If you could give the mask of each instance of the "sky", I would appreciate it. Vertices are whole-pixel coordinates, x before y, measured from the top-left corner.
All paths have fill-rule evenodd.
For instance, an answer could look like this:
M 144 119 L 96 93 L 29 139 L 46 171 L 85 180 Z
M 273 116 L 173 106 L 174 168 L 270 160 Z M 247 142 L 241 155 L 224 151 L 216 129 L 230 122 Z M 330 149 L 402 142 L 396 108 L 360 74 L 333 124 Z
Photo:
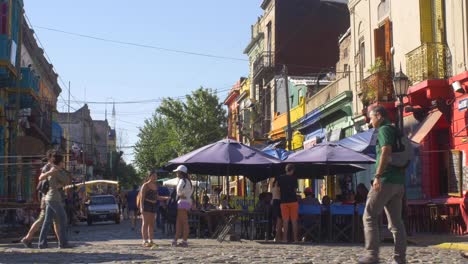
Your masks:
M 219 90 L 220 100 L 224 100 L 230 87 L 242 76 L 248 76 L 248 57 L 242 52 L 250 40 L 250 29 L 262 12 L 260 5 L 262 0 L 239 0 L 231 1 L 209 0 L 136 0 L 132 1 L 114 0 L 87 0 L 75 1 L 53 0 L 24 0 L 26 14 L 56 71 L 61 77 L 60 84 L 62 92 L 58 105 L 59 112 L 67 112 L 68 83 L 71 82 L 71 110 L 81 108 L 83 100 L 89 103 L 93 120 L 104 120 L 106 108 L 111 125 L 112 102 L 136 101 L 168 97 L 176 97 L 188 94 L 201 86 Z M 159 102 L 134 104 L 116 104 L 116 127 L 120 146 L 132 146 L 137 142 L 139 129 L 144 124 L 144 120 L 151 117 Z M 171 52 L 102 41 L 61 33 L 50 29 L 58 30 L 101 38 L 171 49 L 227 57 L 237 58 L 245 60 L 230 60 Z M 133 159 L 133 150 L 125 148 L 123 157 L 130 163 Z M 90 102 L 109 102 L 109 104 L 94 104 Z

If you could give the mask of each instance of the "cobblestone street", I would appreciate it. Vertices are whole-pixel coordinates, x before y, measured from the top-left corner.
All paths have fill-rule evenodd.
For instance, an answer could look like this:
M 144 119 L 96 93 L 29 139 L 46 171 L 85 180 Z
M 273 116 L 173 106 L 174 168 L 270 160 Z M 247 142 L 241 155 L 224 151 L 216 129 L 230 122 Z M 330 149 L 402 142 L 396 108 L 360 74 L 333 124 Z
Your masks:
M 189 240 L 190 246 L 186 248 L 170 248 L 170 238 L 160 239 L 161 235 L 157 234 L 156 245 L 152 250 L 141 246 L 141 241 L 136 231 L 131 231 L 127 221 L 119 225 L 109 224 L 97 224 L 90 227 L 84 225 L 73 228 L 71 239 L 76 248 L 57 250 L 54 242 L 49 243 L 49 249 L 42 250 L 36 249 L 25 249 L 19 244 L 0 244 L 0 263 L 152 263 L 156 262 L 163 263 L 356 263 L 358 256 L 363 252 L 363 246 L 359 244 L 350 245 L 340 244 L 324 244 L 314 245 L 310 244 L 288 245 L 245 241 L 241 242 L 225 242 L 221 244 L 215 240 L 197 239 Z M 408 250 L 408 263 L 468 263 L 465 259 L 461 258 L 459 251 L 433 248 L 424 246 L 410 246 Z M 385 244 L 382 249 L 381 262 L 385 263 L 390 255 L 392 248 L 390 244 Z

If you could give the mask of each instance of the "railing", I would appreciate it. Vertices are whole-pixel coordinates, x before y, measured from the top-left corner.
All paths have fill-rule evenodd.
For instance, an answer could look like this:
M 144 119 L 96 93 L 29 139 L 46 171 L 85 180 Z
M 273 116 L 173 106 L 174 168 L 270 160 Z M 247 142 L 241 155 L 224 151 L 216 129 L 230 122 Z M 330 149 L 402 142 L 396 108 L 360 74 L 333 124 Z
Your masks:
M 35 74 L 31 68 L 21 68 L 21 76 L 20 87 L 23 89 L 32 89 L 36 95 L 39 93 L 39 77 Z
M 273 57 L 271 52 L 263 52 L 262 54 L 258 55 L 257 59 L 255 60 L 253 64 L 253 68 L 254 76 L 258 76 L 257 75 L 264 70 L 271 69 L 274 65 Z
M 9 39 L 5 37 L 7 36 L 1 36 L 0 34 L 0 61 L 6 61 L 10 62 L 10 50 Z
M 52 140 L 52 123 L 50 117 L 47 113 L 42 111 L 40 107 L 36 106 L 32 108 L 31 116 L 27 119 L 30 123 L 31 127 L 35 127 L 36 130 L 40 130 L 48 140 Z
M 407 73 L 410 80 L 413 84 L 426 80 L 435 79 L 444 79 L 449 77 L 452 75 L 450 51 L 446 45 L 442 43 L 423 43 L 421 46 L 406 54 L 406 59 Z
M 361 84 L 360 96 L 362 101 L 363 101 L 364 105 L 368 105 L 375 102 L 389 102 L 394 101 L 394 91 L 392 77 L 390 71 L 383 71 L 372 74 L 363 80 Z

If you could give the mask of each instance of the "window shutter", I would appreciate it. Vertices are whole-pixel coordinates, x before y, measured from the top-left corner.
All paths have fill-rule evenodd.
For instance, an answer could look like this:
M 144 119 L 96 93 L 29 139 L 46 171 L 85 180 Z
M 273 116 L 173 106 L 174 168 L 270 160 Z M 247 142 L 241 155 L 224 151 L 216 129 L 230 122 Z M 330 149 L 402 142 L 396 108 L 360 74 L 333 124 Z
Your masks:
M 445 41 L 445 32 L 444 15 L 443 0 L 433 0 L 433 16 L 432 16 L 434 20 L 433 22 L 434 26 L 433 33 L 434 31 L 434 41 L 440 43 L 446 42 Z
M 375 53 L 375 57 L 376 59 L 380 57 L 384 62 L 385 60 L 385 32 L 380 28 L 378 28 L 374 30 L 374 41 Z
M 433 12 L 432 11 L 432 0 L 420 0 L 420 21 L 421 41 L 422 43 L 433 42 L 433 26 L 432 21 L 433 23 L 432 16 Z
M 387 69 L 390 69 L 391 67 L 392 53 L 391 55 L 392 39 L 392 24 L 390 20 L 388 19 L 387 19 L 384 26 L 385 32 L 385 61 Z

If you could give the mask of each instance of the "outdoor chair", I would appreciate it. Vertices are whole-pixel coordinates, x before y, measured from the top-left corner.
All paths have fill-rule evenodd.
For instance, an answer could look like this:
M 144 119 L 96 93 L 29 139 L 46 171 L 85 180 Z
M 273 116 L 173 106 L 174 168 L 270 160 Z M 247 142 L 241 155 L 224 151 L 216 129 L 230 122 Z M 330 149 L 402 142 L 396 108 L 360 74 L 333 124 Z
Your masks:
M 189 212 L 188 217 L 188 221 L 191 233 L 193 229 L 196 236 L 196 238 L 200 238 L 200 233 L 201 228 L 200 221 L 200 214 L 197 212 Z
M 355 237 L 357 242 L 364 242 L 364 235 L 363 216 L 365 208 L 365 204 L 357 204 L 355 209 L 356 213 L 356 219 L 355 224 L 357 232 Z
M 250 218 L 250 240 L 258 240 L 264 238 L 262 239 L 268 240 L 269 234 L 269 221 L 268 212 L 255 212 L 248 214 L 250 215 L 249 220 Z
M 330 222 L 329 229 L 330 227 L 331 238 L 332 242 L 354 242 L 354 220 L 355 210 L 353 205 L 330 205 Z
M 300 205 L 299 208 L 300 221 L 300 225 L 302 237 L 302 242 L 308 241 L 309 239 L 313 240 L 317 242 L 321 241 L 321 237 L 322 215 L 322 205 Z

